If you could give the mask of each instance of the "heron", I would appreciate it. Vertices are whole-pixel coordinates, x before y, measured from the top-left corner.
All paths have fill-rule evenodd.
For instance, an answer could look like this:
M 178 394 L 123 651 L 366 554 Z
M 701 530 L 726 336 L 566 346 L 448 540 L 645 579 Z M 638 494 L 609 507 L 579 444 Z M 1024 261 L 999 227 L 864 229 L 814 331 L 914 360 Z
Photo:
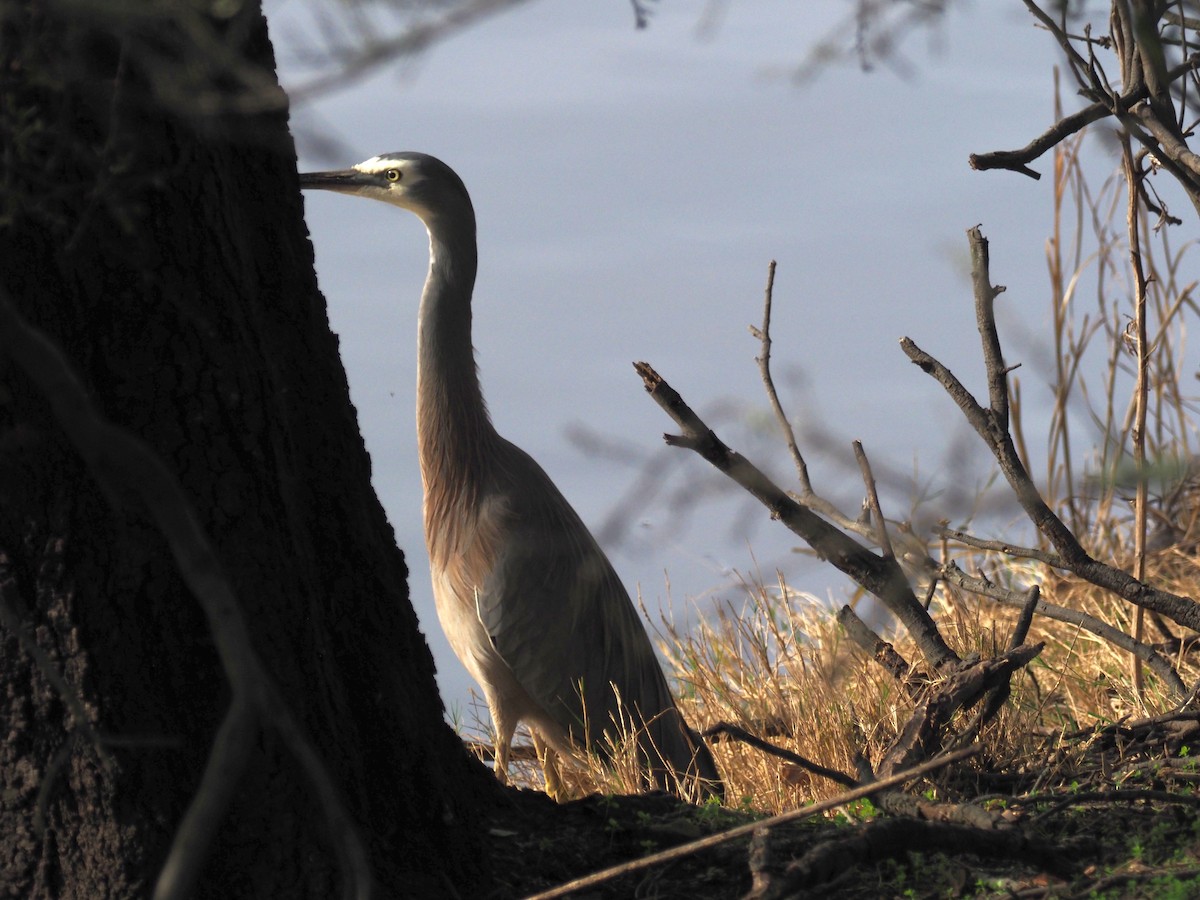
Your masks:
M 547 474 L 527 453 L 499 435 L 492 424 L 482 393 L 472 343 L 472 300 L 478 260 L 475 211 L 466 187 L 454 170 L 435 157 L 411 151 L 378 155 L 345 170 L 300 174 L 300 186 L 379 200 L 415 213 L 429 232 L 429 266 L 419 306 L 416 411 L 419 462 L 424 492 L 423 517 L 437 615 L 452 649 L 483 691 L 495 732 L 494 772 L 506 783 L 512 737 L 519 722 L 529 726 L 550 794 L 561 791 L 557 759 L 574 760 L 580 748 L 605 756 L 621 741 L 635 736 L 642 784 L 696 798 L 723 795 L 722 783 L 710 751 L 678 710 L 639 615 L 615 570 L 587 527 Z

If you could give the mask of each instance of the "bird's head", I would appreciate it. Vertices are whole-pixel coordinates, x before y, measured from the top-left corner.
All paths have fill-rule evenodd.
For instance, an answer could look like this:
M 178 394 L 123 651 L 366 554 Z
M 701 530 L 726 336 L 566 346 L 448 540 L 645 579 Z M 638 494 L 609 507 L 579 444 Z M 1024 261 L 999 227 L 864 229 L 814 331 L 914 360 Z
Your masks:
M 373 157 L 346 170 L 309 173 L 299 175 L 301 188 L 330 190 L 383 201 L 412 211 L 428 224 L 434 219 L 447 214 L 459 216 L 472 208 L 469 196 L 461 179 L 449 166 L 432 156 L 413 152 L 394 152 Z

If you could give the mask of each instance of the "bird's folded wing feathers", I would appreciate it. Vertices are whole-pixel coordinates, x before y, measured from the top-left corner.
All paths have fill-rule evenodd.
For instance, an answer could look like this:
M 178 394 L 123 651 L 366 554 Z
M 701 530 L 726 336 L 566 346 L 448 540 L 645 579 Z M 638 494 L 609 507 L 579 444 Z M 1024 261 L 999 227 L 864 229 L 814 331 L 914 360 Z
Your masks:
M 476 596 L 476 610 L 495 647 L 528 694 L 565 727 L 582 739 L 585 718 L 588 738 L 594 740 L 611 723 L 617 702 L 610 684 L 619 692 L 621 703 L 648 719 L 674 706 L 649 639 L 624 586 L 592 536 L 539 466 L 526 456 L 524 463 L 537 471 L 526 471 L 520 481 L 524 489 L 494 507 L 508 517 L 507 527 L 492 531 L 503 535 L 491 569 Z

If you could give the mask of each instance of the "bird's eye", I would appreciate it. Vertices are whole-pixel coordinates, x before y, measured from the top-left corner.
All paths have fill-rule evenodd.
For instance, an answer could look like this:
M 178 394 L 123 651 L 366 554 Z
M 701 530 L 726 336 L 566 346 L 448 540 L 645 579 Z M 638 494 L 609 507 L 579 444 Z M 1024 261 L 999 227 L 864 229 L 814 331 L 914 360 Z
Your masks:
M 390 183 L 399 183 L 402 179 L 402 172 L 398 169 L 389 169 L 384 173 L 386 180 Z

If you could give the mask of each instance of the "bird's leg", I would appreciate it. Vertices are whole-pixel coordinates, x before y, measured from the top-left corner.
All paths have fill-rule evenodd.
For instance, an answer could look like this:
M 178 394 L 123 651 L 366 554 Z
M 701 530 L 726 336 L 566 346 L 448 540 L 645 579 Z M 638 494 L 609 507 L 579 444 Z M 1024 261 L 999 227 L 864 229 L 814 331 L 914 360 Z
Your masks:
M 556 801 L 561 802 L 569 798 L 565 796 L 565 789 L 560 772 L 558 755 L 549 744 L 543 741 L 537 732 L 533 732 L 532 737 L 537 757 L 544 776 L 546 791 L 547 795 Z
M 509 742 L 501 739 L 497 734 L 494 743 L 494 772 L 499 782 L 503 785 L 508 785 L 508 774 Z
M 494 772 L 501 784 L 507 785 L 509 781 L 508 774 L 509 757 L 512 739 L 516 726 L 516 722 L 501 714 L 498 703 L 493 703 L 489 696 L 488 703 L 494 727 Z

